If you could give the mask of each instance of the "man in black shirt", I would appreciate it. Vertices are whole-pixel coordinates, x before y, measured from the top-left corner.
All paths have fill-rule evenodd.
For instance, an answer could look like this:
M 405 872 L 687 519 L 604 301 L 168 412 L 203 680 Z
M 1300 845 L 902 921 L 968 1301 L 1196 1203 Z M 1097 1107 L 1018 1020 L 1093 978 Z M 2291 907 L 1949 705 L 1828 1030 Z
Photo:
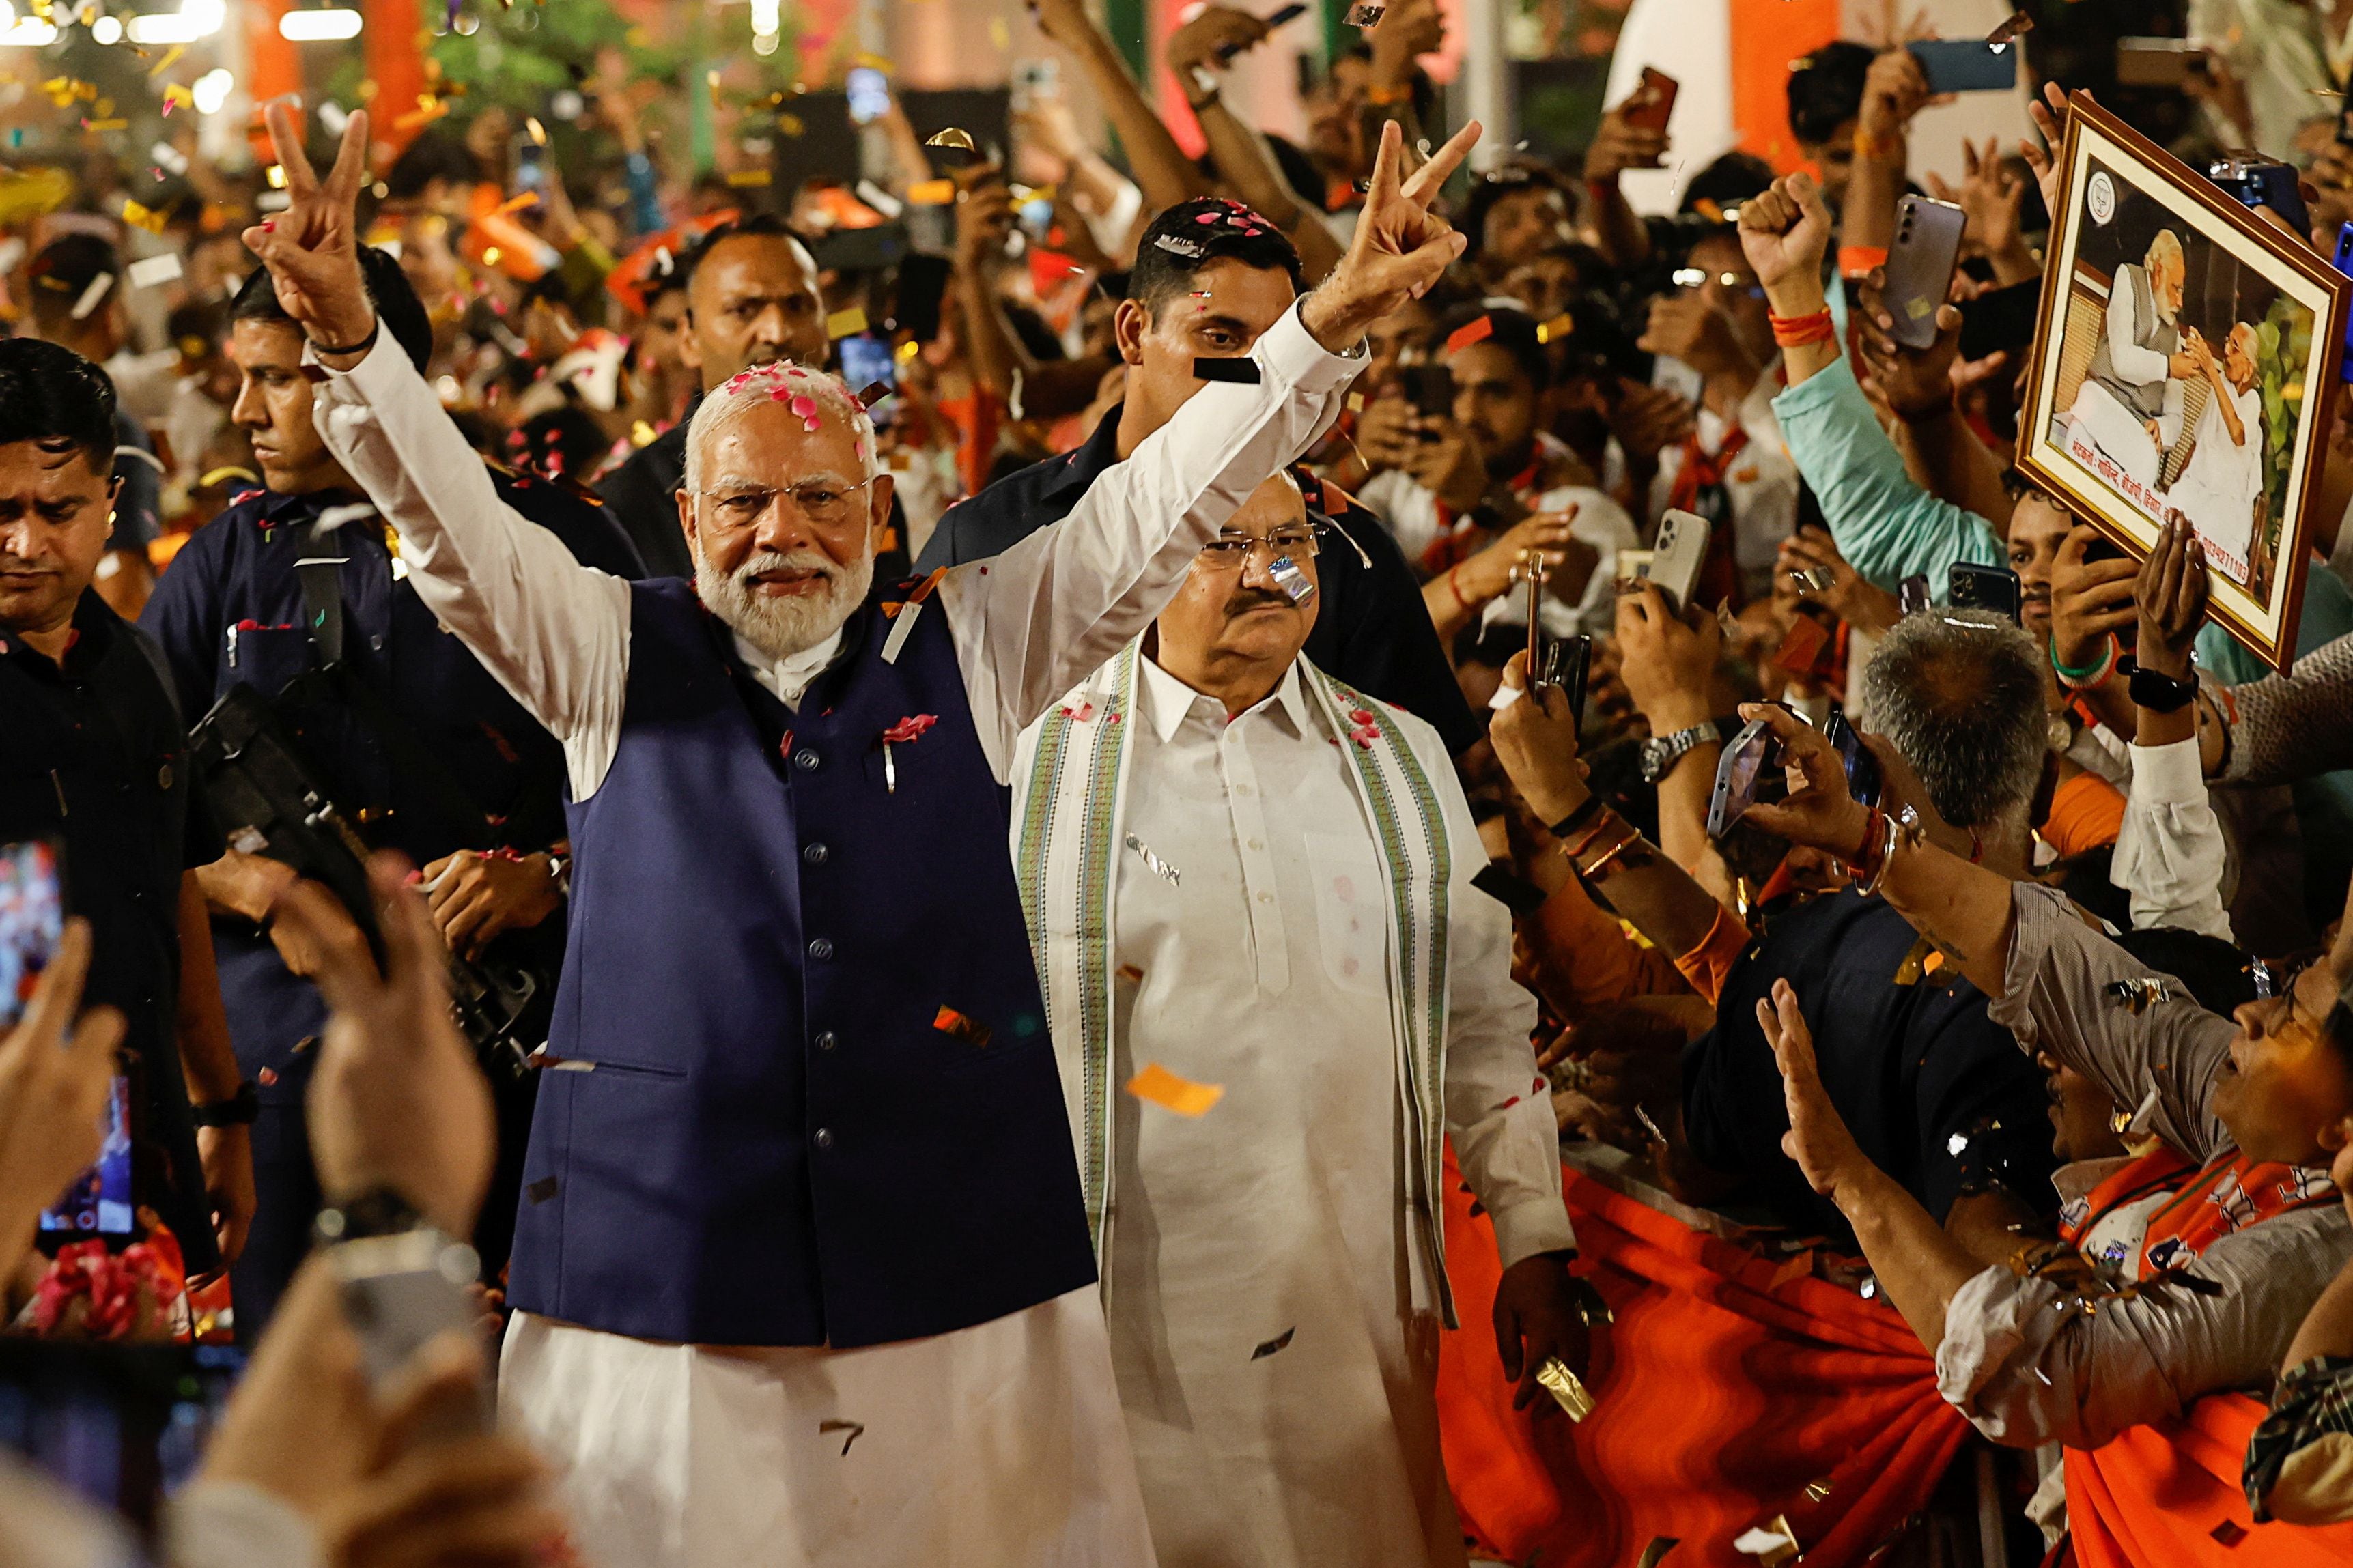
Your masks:
M 1245 358 L 1258 337 L 1290 310 L 1302 287 L 1298 253 L 1273 225 L 1240 205 L 1207 197 L 1173 207 L 1155 219 L 1144 237 L 1114 324 L 1119 350 L 1127 366 L 1126 395 L 1078 449 L 1011 474 L 944 513 L 916 563 L 917 572 L 991 557 L 1067 514 L 1098 475 L 1128 456 L 1203 384 L 1195 362 Z M 1303 652 L 1317 667 L 1364 691 L 1404 708 L 1434 725 L 1456 756 L 1478 741 L 1482 732 L 1447 663 L 1415 578 L 1389 533 L 1372 514 L 1327 487 L 1323 506 L 1345 537 L 1317 556 L 1323 605 Z
M 128 1022 L 123 1051 L 133 1080 L 134 1194 L 174 1231 L 191 1273 L 211 1272 L 239 1250 L 254 1203 L 249 1134 L 256 1097 L 239 1077 L 216 989 L 208 923 L 190 868 L 212 853 L 188 828 L 188 772 L 180 715 L 154 646 L 107 607 L 90 585 L 111 533 L 116 405 L 112 385 L 98 367 L 59 345 L 23 338 L 0 342 L 0 843 L 47 837 L 62 842 L 68 910 L 91 921 L 95 952 L 84 1000 L 120 1008 Z

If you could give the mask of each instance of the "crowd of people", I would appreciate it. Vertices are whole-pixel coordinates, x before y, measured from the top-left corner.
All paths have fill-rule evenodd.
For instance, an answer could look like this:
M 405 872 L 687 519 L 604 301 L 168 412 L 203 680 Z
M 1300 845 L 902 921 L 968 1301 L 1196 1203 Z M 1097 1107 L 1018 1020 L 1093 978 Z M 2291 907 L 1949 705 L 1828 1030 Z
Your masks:
M 2015 132 L 1937 170 L 1911 151 L 1932 83 L 1904 41 L 1831 43 L 1791 63 L 1786 112 L 1804 168 L 1732 150 L 1688 171 L 1675 213 L 1637 212 L 1620 176 L 1681 164 L 1648 89 L 1607 108 L 1579 158 L 1547 162 L 1440 119 L 1436 0 L 1391 4 L 1305 86 L 1303 145 L 1252 126 L 1225 89 L 1268 22 L 1206 3 L 1166 43 L 1203 152 L 1189 157 L 1082 0 L 1036 0 L 1036 26 L 1116 140 L 1091 141 L 1053 73 L 1029 72 L 1002 150 L 879 109 L 858 180 L 680 168 L 617 56 L 577 83 L 601 158 L 563 167 L 498 107 L 409 128 L 268 105 L 269 163 L 188 165 L 131 226 L 100 159 L 0 250 L 0 843 L 50 845 L 69 919 L 1 1004 L 0 1279 L 14 1338 L 236 1346 L 251 1357 L 171 1493 L 116 1518 L 0 1459 L 0 1559 L 82 1563 L 1462 1563 L 1439 1349 L 1465 1316 L 1447 1193 L 1465 1183 L 1493 1269 L 1492 1380 L 1538 1423 L 1579 1418 L 1643 1365 L 1610 1355 L 1612 1281 L 1581 1252 L 1563 1158 L 1771 1237 L 1915 1333 L 1941 1395 L 2007 1467 L 1985 1540 L 2123 1563 L 2076 1460 L 2228 1393 L 2266 1402 L 2244 1454 L 2245 1517 L 2279 1539 L 2353 1521 L 2353 398 L 2323 431 L 2289 670 L 2271 669 L 2212 613 L 2205 546 L 2178 515 L 2129 555 L 2017 463 L 2030 344 L 1963 356 L 1965 306 L 2042 279 L 2072 90 L 2116 80 L 2016 30 L 2031 88 Z M 2171 150 L 2189 165 L 2254 146 L 2298 170 L 2297 242 L 2327 264 L 2353 210 L 2337 9 L 2274 5 L 2210 27 Z M 1885 267 L 1902 198 L 1934 194 L 1967 219 L 1946 302 L 1899 324 Z M 2204 358 L 2208 446 L 2261 418 L 2252 326 Z M 101 1149 L 128 1146 L 135 1222 L 105 1223 Z M 2182 260 L 2152 245 L 2134 300 L 2179 310 Z M 39 1425 L 0 1399 L 0 1433 L 40 1459 Z

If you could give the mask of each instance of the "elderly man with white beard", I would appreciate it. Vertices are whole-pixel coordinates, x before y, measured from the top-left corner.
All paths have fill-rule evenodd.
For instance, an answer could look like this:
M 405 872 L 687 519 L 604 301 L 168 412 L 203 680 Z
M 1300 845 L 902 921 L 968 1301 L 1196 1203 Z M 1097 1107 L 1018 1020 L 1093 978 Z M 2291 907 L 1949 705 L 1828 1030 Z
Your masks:
M 377 335 L 352 247 L 367 127 L 356 112 L 322 184 L 276 105 L 269 115 L 292 205 L 246 236 L 326 371 L 316 414 L 323 437 L 398 531 L 402 560 L 434 611 L 566 747 L 574 854 L 570 942 L 518 1215 L 501 1396 L 508 1414 L 559 1462 L 584 1552 L 611 1565 L 955 1563 L 966 1568 L 1151 1563 L 1152 1552 L 1113 1379 L 1078 1173 L 1010 861 L 1004 787 L 1020 728 L 1150 623 L 1235 508 L 1335 418 L 1366 327 L 1435 280 L 1463 245 L 1427 205 L 1478 135 L 1474 123 L 1407 182 L 1389 131 L 1348 258 L 1253 348 L 1249 381 L 1220 380 L 1092 484 L 1068 518 L 995 559 L 869 593 L 874 537 L 892 499 L 863 409 L 823 374 L 785 364 L 745 373 L 707 397 L 691 426 L 680 512 L 698 578 L 629 584 L 580 567 L 501 505 L 421 376 Z

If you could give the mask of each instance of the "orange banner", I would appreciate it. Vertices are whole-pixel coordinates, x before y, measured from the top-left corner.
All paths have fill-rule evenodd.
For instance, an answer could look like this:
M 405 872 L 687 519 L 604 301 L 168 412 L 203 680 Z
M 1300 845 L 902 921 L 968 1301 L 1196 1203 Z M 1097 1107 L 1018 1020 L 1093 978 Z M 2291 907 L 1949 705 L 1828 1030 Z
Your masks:
M 1778 174 L 1794 170 L 1804 160 L 1787 121 L 1787 83 L 1792 60 L 1841 37 L 1841 0 L 1729 0 L 1729 30 L 1734 125 L 1739 148 L 1764 158 Z
M 2353 1523 L 2320 1529 L 2279 1523 L 2254 1524 L 2240 1483 L 2249 1438 L 2265 1408 L 2244 1394 L 2216 1394 L 2200 1400 L 2176 1423 L 2132 1427 L 2096 1451 L 2068 1450 L 2065 1457 L 2069 1513 L 2077 1568 L 2136 1568 L 2157 1563 L 2170 1568 L 2338 1568 L 2353 1560 Z
M 1784 1266 L 1615 1193 L 1571 1168 L 1563 1174 L 1586 1271 L 1615 1311 L 1616 1324 L 1599 1335 L 1588 1386 L 1599 1405 L 1582 1424 L 1515 1413 L 1498 1363 L 1490 1315 L 1501 1269 L 1489 1221 L 1477 1217 L 1449 1158 L 1446 1220 L 1449 1263 L 1463 1328 L 1442 1337 L 1439 1397 L 1445 1462 L 1466 1534 L 1490 1555 L 1518 1563 L 1539 1552 L 1546 1568 L 1626 1568 L 1655 1537 L 1674 1537 L 1677 1568 L 1757 1568 L 1731 1544 L 1741 1532 L 1786 1514 L 1812 1568 L 1860 1563 L 1924 1503 L 1968 1432 L 1965 1421 L 1936 1394 L 1934 1362 L 1893 1309 L 1810 1277 L 1777 1279 Z M 1829 1491 L 1816 1501 L 1806 1489 L 1826 1480 Z

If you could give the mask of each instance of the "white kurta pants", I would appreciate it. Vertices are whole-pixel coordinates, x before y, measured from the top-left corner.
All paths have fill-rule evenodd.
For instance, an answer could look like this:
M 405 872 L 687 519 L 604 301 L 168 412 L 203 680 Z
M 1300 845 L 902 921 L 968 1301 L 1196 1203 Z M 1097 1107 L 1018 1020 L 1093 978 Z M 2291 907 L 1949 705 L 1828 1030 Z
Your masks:
M 2142 486 L 2154 488 L 2158 481 L 2162 456 L 2143 422 L 2105 386 L 2086 377 L 2070 412 L 2083 434 Z
M 584 1558 L 605 1568 L 1151 1568 L 1155 1562 L 1094 1286 L 947 1335 L 853 1350 L 703 1347 L 638 1341 L 515 1313 L 501 1357 L 501 1407 L 505 1425 L 526 1435 L 563 1475 L 563 1496 Z

